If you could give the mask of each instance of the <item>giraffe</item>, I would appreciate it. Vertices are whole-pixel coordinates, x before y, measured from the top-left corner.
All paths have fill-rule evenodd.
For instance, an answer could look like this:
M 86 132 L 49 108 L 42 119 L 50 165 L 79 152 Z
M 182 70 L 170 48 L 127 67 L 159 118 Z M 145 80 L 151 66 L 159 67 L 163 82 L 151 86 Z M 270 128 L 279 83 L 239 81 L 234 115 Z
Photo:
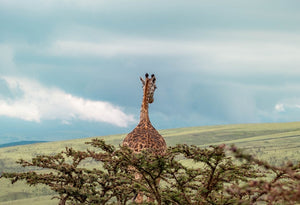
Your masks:
M 123 146 L 127 146 L 131 149 L 136 153 L 137 153 L 144 149 L 150 149 L 156 154 L 162 155 L 167 149 L 166 143 L 163 137 L 159 133 L 152 125 L 150 121 L 149 116 L 148 110 L 149 104 L 153 103 L 154 99 L 153 96 L 156 89 L 156 79 L 154 74 L 152 74 L 150 79 L 148 73 L 145 74 L 145 79 L 139 78 L 142 82 L 143 86 L 143 97 L 140 114 L 140 120 L 137 126 L 133 130 L 133 131 L 128 134 L 123 141 Z M 143 193 L 138 193 L 134 200 L 138 203 L 143 203 Z M 142 177 L 136 173 L 135 179 L 139 179 Z M 147 200 L 153 200 L 152 198 Z

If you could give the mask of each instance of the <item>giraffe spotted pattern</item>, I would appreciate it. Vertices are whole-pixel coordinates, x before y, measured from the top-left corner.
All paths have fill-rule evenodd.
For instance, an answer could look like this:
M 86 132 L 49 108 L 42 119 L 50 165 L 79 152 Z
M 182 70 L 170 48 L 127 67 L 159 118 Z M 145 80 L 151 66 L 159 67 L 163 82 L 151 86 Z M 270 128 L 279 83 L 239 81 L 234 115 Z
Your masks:
M 143 85 L 143 98 L 140 115 L 140 121 L 138 125 L 133 129 L 133 131 L 128 134 L 123 141 L 123 146 L 127 146 L 135 152 L 137 153 L 143 150 L 147 149 L 154 154 L 161 155 L 165 152 L 167 148 L 166 143 L 163 137 L 159 133 L 152 125 L 149 118 L 148 111 L 148 105 L 154 102 L 153 96 L 156 89 L 156 84 L 156 79 L 153 73 L 150 79 L 149 76 L 147 73 L 145 76 L 145 80 L 141 78 L 140 79 Z M 139 192 L 133 199 L 136 203 L 140 204 L 143 203 L 143 193 Z M 135 172 L 135 180 L 141 180 L 141 175 Z M 154 201 L 153 198 L 148 197 L 148 201 Z M 159 180 L 156 182 L 159 183 Z
M 157 154 L 162 154 L 165 152 L 166 148 L 166 143 L 164 139 L 159 133 L 152 125 L 150 121 L 140 121 L 140 122 L 133 131 L 129 133 L 126 137 L 123 142 L 123 145 L 126 146 L 130 147 L 134 152 L 139 152 L 144 149 L 148 149 L 153 152 Z
M 166 148 L 166 143 L 163 137 L 159 133 L 152 125 L 149 118 L 148 111 L 148 105 L 154 101 L 154 93 L 156 89 L 156 79 L 154 74 L 151 75 L 151 78 L 147 78 L 150 76 L 146 74 L 145 79 L 139 78 L 142 82 L 143 86 L 143 98 L 140 115 L 140 120 L 139 124 L 135 127 L 133 131 L 128 134 L 125 138 L 123 142 L 123 146 L 127 146 L 135 152 L 139 152 L 144 149 L 148 149 L 156 154 L 161 154 L 165 152 Z

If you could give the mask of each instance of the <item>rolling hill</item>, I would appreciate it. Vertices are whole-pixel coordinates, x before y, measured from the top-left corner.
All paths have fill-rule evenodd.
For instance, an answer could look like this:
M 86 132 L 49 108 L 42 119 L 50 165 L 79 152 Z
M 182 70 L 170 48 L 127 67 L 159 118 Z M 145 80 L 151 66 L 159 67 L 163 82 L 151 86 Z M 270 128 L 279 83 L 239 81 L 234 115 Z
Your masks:
M 267 160 L 274 164 L 280 164 L 287 161 L 291 161 L 295 162 L 300 161 L 300 122 L 292 122 L 290 123 L 276 123 L 254 124 L 224 125 L 195 127 L 161 130 L 159 131 L 164 138 L 169 146 L 180 144 L 196 145 L 201 147 L 205 147 L 216 144 L 234 144 L 257 156 L 258 158 Z M 37 155 L 46 154 L 53 154 L 61 151 L 66 147 L 72 147 L 76 149 L 84 150 L 91 147 L 84 143 L 96 137 L 72 140 L 55 142 L 41 143 L 28 145 L 0 148 L 0 173 L 25 170 L 14 162 L 21 158 L 28 160 Z M 58 204 L 55 200 L 50 200 L 52 191 L 43 186 L 29 187 L 20 182 L 12 186 L 9 181 L 5 179 L 0 179 L 0 205 L 9 204 Z M 126 134 L 97 137 L 103 139 L 108 143 L 116 145 L 120 145 Z
M 43 143 L 47 141 L 17 141 L 19 142 L 14 142 L 2 144 L 0 144 L 0 148 L 9 147 L 21 145 L 28 145 L 30 144 Z

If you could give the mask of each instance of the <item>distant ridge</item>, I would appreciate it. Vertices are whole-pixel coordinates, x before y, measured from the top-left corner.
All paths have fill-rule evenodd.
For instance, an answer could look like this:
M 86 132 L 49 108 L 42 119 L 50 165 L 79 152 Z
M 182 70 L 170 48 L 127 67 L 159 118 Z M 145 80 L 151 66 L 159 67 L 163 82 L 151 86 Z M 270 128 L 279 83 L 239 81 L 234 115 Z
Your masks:
M 19 141 L 17 142 L 13 142 L 4 144 L 0 144 L 0 148 L 9 147 L 23 145 L 33 144 L 40 143 L 45 143 L 49 141 Z

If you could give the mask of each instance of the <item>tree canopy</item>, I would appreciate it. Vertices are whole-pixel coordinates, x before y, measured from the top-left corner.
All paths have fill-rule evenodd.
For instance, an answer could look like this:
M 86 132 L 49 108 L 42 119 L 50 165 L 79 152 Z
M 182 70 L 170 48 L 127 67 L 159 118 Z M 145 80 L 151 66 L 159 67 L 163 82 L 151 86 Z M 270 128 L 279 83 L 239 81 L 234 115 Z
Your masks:
M 22 173 L 3 173 L 1 177 L 10 178 L 13 183 L 20 180 L 25 180 L 28 185 L 45 184 L 55 191 L 60 205 L 69 204 L 135 204 L 133 199 L 138 192 L 143 192 L 145 196 L 154 199 L 154 202 L 142 202 L 146 204 L 172 204 L 177 205 L 188 204 L 192 205 L 215 204 L 293 204 L 300 202 L 300 163 L 296 164 L 289 162 L 282 166 L 274 166 L 245 153 L 236 147 L 223 145 L 200 148 L 195 146 L 181 145 L 169 147 L 163 155 L 156 155 L 154 150 L 145 150 L 140 153 L 135 153 L 127 147 L 115 147 L 98 138 L 86 143 L 96 148 L 97 151 L 88 150 L 80 151 L 68 147 L 63 151 L 54 155 L 43 155 L 34 157 L 31 161 L 20 160 L 16 162 L 25 167 L 37 167 L 45 169 L 45 171 L 30 171 Z M 100 163 L 98 168 L 87 168 L 82 165 L 85 160 L 94 160 Z M 140 180 L 134 177 L 135 172 L 141 175 Z

